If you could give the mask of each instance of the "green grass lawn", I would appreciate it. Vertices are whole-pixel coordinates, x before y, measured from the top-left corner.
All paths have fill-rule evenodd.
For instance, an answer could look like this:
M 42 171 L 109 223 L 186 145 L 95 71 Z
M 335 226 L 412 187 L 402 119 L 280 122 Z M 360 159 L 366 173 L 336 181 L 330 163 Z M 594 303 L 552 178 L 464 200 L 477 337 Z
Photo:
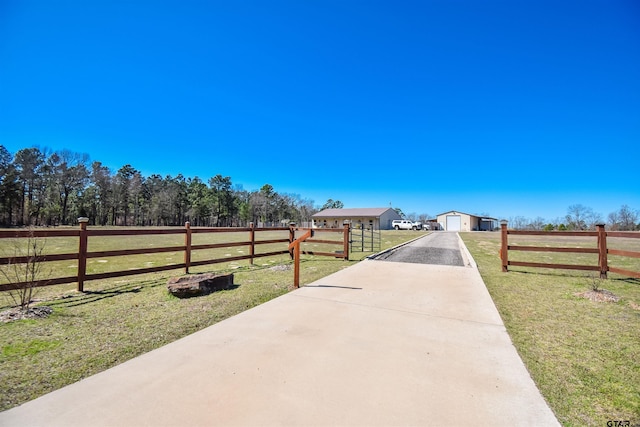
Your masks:
M 476 261 L 481 274 L 517 349 L 532 377 L 562 424 L 568 426 L 605 426 L 608 420 L 630 420 L 632 425 L 640 423 L 640 280 L 611 275 L 609 279 L 601 281 L 590 272 L 518 267 L 510 267 L 510 272 L 502 273 L 499 257 L 500 233 L 461 233 L 462 238 Z M 568 264 L 584 264 L 597 265 L 597 259 L 590 255 L 551 253 L 509 252 L 510 259 Z M 512 236 L 509 244 L 567 246 L 595 246 L 594 239 L 590 241 L 570 238 L 554 242 L 535 236 Z M 592 289 L 594 284 L 611 292 L 621 299 L 617 302 L 596 302 L 576 295 Z M 614 259 L 610 257 L 610 263 L 640 271 L 639 259 Z M 632 251 L 640 241 L 622 240 L 609 243 Z

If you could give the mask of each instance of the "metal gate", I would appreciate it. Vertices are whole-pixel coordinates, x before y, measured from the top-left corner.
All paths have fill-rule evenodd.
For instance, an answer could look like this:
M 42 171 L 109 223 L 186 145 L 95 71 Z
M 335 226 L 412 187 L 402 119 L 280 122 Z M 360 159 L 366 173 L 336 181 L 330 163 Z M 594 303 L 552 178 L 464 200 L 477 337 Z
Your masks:
M 373 227 L 366 228 L 365 226 L 360 228 L 350 228 L 349 234 L 350 252 L 379 252 L 381 249 L 381 234 L 380 230 L 374 230 Z

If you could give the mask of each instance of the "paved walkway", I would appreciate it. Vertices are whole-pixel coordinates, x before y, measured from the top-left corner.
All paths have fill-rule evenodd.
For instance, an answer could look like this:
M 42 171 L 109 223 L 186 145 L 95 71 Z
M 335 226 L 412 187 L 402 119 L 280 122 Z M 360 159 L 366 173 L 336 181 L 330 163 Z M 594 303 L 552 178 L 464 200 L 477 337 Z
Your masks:
M 335 426 L 481 426 L 560 425 L 535 386 L 516 351 L 476 268 L 385 262 L 366 260 L 154 351 L 0 414 L 0 426 L 253 426 L 274 425 Z

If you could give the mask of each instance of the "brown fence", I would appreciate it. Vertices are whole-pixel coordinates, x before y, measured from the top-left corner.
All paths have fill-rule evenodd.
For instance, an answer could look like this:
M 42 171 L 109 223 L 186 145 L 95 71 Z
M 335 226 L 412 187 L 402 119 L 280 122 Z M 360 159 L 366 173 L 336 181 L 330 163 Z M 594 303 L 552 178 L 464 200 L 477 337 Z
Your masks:
M 597 230 L 592 232 L 584 231 L 555 231 L 551 232 L 537 231 L 520 231 L 507 229 L 507 223 L 502 223 L 501 228 L 501 247 L 500 254 L 503 272 L 507 272 L 509 266 L 515 266 L 580 270 L 595 271 L 599 272 L 601 278 L 607 278 L 607 273 L 610 272 L 640 279 L 640 272 L 609 266 L 608 255 L 615 255 L 636 258 L 640 258 L 640 252 L 607 248 L 607 237 L 635 238 L 640 238 L 640 232 L 627 232 L 605 231 L 605 225 L 597 225 Z M 598 265 L 561 264 L 513 261 L 509 261 L 509 251 L 561 252 L 566 253 L 585 253 L 598 255 Z M 563 236 L 574 236 L 595 239 L 595 247 L 591 248 L 561 247 L 509 245 L 509 235 Z
M 237 227 L 193 228 L 187 222 L 184 228 L 160 229 L 88 229 L 86 220 L 80 218 L 80 228 L 75 230 L 48 230 L 44 229 L 26 230 L 0 230 L 0 238 L 33 238 L 78 237 L 78 252 L 63 254 L 46 254 L 38 257 L 37 262 L 77 260 L 77 275 L 65 277 L 49 278 L 32 282 L 27 282 L 0 284 L 0 292 L 24 288 L 26 286 L 48 286 L 74 283 L 78 284 L 78 291 L 83 291 L 85 281 L 112 278 L 172 270 L 184 269 L 185 273 L 192 267 L 232 261 L 249 260 L 252 265 L 255 258 L 289 254 L 293 257 L 293 250 L 288 247 L 296 242 L 296 231 L 309 230 L 305 228 L 297 228 L 294 223 L 289 227 L 265 228 L 250 227 L 242 228 Z M 87 259 L 171 252 L 184 251 L 184 262 L 167 265 L 91 274 L 87 274 Z M 184 234 L 184 245 L 178 246 L 89 252 L 88 237 L 103 236 L 147 236 L 161 234 Z M 306 239 L 307 243 L 319 243 L 339 245 L 342 250 L 334 252 L 302 251 L 303 254 L 341 258 L 348 260 L 348 225 L 343 229 L 313 229 L 317 233 L 330 232 L 343 234 L 342 240 Z M 193 234 L 208 233 L 236 233 L 239 232 L 248 232 L 248 241 L 193 245 L 192 240 Z M 193 251 L 221 248 L 238 247 L 243 246 L 250 248 L 248 255 L 192 261 Z M 260 232 L 289 231 L 289 238 L 260 240 L 256 237 Z M 31 261 L 28 256 L 0 257 L 0 265 L 23 264 Z M 260 253 L 256 253 L 256 246 L 283 243 L 282 250 Z

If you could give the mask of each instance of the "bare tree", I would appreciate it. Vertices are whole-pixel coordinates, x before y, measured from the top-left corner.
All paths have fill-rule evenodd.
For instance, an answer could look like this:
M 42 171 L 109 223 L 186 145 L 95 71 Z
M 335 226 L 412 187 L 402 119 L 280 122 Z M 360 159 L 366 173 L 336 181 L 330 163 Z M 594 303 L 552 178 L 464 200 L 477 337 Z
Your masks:
M 611 228 L 615 230 L 628 231 L 632 231 L 638 228 L 639 215 L 640 215 L 638 211 L 634 211 L 627 205 L 623 205 L 619 211 L 610 213 L 608 217 L 608 223 Z
M 528 222 L 528 221 L 525 217 L 521 216 L 517 216 L 509 219 L 509 226 L 511 229 L 518 230 L 522 230 L 526 228 L 527 228 Z
M 89 159 L 88 155 L 75 153 L 68 150 L 61 150 L 63 151 L 53 153 L 47 160 L 46 165 L 49 169 L 51 181 L 50 184 L 50 190 L 52 194 L 48 205 L 56 207 L 57 217 L 52 221 L 56 224 L 60 222 L 64 224 L 70 224 L 69 205 L 70 197 L 82 191 L 87 185 L 90 173 L 87 166 Z M 52 224 L 51 216 L 46 223 Z
M 589 215 L 586 218 L 587 225 L 589 230 L 595 230 L 597 224 L 602 224 L 605 222 L 601 214 L 594 211 L 591 211 Z
M 424 224 L 426 224 L 430 219 L 434 219 L 427 213 L 421 213 L 418 217 L 419 220 Z
M 568 207 L 566 218 L 567 228 L 572 229 L 582 230 L 586 229 L 586 223 L 584 219 L 589 208 L 586 207 L 580 204 L 576 204 Z
M 8 258 L 6 263 L 0 265 L 0 271 L 2 275 L 8 283 L 14 285 L 16 289 L 6 291 L 15 306 L 19 307 L 22 312 L 27 312 L 29 309 L 39 282 L 45 276 L 43 257 L 43 253 L 45 245 L 45 240 L 35 237 L 33 232 L 30 228 L 29 234 L 27 238 L 18 238 L 14 239 L 13 252 Z
M 540 217 L 537 217 L 529 223 L 528 228 L 532 230 L 539 231 L 543 229 L 546 225 L 544 218 Z
M 313 200 L 308 199 L 304 199 L 299 195 L 293 195 L 292 200 L 294 209 L 297 213 L 295 219 L 301 224 L 307 224 L 306 226 L 310 225 L 311 216 L 318 211 L 314 208 L 314 204 Z

